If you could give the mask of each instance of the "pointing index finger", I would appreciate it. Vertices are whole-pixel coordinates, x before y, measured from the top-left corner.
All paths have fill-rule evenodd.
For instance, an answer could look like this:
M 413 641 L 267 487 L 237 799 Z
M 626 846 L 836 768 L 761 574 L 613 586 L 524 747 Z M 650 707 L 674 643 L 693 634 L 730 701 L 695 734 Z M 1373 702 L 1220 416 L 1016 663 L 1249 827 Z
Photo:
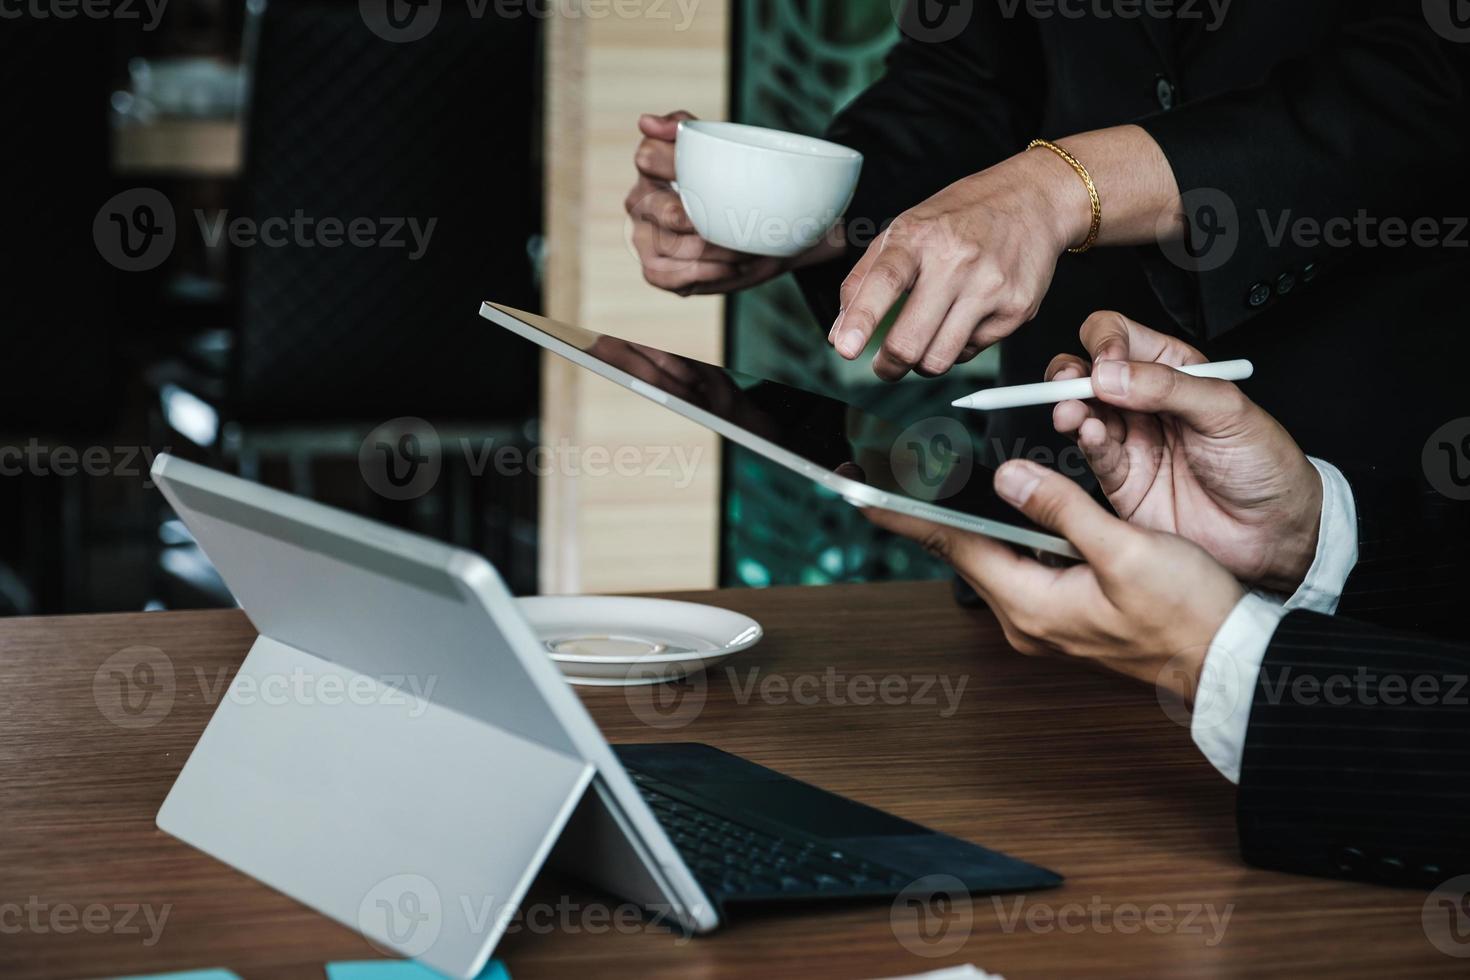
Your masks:
M 833 329 L 834 344 L 839 354 L 850 361 L 860 355 L 884 318 L 903 293 L 912 286 L 918 271 L 917 257 L 903 245 L 889 245 L 886 237 L 869 248 L 879 250 L 862 279 L 852 300 L 843 311 Z

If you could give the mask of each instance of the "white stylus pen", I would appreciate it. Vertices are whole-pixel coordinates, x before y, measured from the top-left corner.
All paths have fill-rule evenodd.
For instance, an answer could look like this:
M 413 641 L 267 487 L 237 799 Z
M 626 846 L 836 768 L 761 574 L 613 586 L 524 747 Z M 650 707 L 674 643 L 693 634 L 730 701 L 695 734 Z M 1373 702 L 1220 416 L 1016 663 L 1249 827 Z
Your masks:
M 951 405 L 956 408 L 988 411 L 1052 404 L 1072 400 L 1088 400 L 1095 397 L 1092 378 L 1086 377 L 1075 379 L 983 390 L 955 401 Z M 1229 361 L 1185 366 L 1177 370 L 1194 377 L 1230 381 L 1242 381 L 1250 378 L 1255 370 L 1250 360 L 1233 360 Z

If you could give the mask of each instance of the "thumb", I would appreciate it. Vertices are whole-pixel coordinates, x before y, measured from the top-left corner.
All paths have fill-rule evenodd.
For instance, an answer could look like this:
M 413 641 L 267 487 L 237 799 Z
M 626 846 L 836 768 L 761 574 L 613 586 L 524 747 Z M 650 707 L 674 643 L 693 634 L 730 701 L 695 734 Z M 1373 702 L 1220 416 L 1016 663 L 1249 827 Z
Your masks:
M 638 126 L 641 133 L 645 136 L 650 138 L 670 142 L 674 142 L 677 136 L 678 123 L 683 120 L 697 118 L 685 110 L 677 110 L 664 115 L 644 114 L 639 117 Z
M 1151 329 L 1115 311 L 1098 311 L 1089 316 L 1081 327 L 1080 338 L 1092 361 L 1114 360 L 1127 361 L 1157 361 L 1173 363 L 1203 363 L 1206 359 L 1201 352 L 1178 339 Z
M 1066 476 L 1028 461 L 1015 460 L 1003 464 L 995 475 L 995 490 L 1000 497 L 1043 528 L 1055 532 L 1070 541 L 1091 565 L 1098 566 L 1128 546 L 1136 532 L 1120 519 L 1104 510 L 1084 489 Z
M 1095 313 L 1084 324 L 1082 336 L 1090 357 L 1095 361 L 1114 360 L 1128 361 L 1130 352 L 1130 337 L 1134 323 L 1120 314 L 1110 313 Z
M 1261 411 L 1232 383 L 1219 380 L 1196 378 L 1164 364 L 1137 362 L 1107 361 L 1094 364 L 1094 390 L 1097 398 L 1107 404 L 1134 412 L 1173 415 L 1203 434 L 1216 434 L 1225 429 L 1235 428 L 1252 414 Z

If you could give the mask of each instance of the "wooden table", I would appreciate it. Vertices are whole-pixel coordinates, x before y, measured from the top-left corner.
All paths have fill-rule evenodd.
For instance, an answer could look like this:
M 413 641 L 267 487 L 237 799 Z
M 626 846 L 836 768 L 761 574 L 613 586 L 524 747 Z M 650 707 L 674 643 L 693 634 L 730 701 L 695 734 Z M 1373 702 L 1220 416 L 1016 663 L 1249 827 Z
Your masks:
M 587 691 L 586 701 L 612 741 L 701 740 L 909 818 L 1059 870 L 1069 878 L 1061 889 L 996 901 L 980 896 L 929 922 L 936 945 L 925 945 L 911 911 L 884 903 L 740 918 L 712 936 L 690 940 L 628 921 L 614 903 L 548 871 L 532 891 L 538 917 L 507 937 L 499 951 L 514 977 L 882 977 L 971 962 L 1015 980 L 1033 977 L 1465 975 L 1468 962 L 1438 952 L 1421 926 L 1422 894 L 1252 870 L 1237 858 L 1231 789 L 1193 749 L 1188 735 L 1144 688 L 1070 665 L 1010 653 L 990 616 L 956 609 L 944 583 L 714 592 L 693 598 L 752 614 L 768 629 L 764 642 L 712 676 L 703 708 L 684 728 L 650 729 L 619 691 Z M 247 651 L 254 630 L 238 612 L 142 614 L 0 621 L 0 978 L 83 977 L 224 965 L 246 977 L 321 977 L 324 961 L 377 956 L 361 937 L 154 829 L 153 816 L 210 715 L 220 687 Z M 120 729 L 100 712 L 92 681 L 104 659 L 135 644 L 164 652 L 177 680 L 172 706 L 148 728 Z M 169 913 L 152 945 L 144 912 Z M 939 679 L 963 691 L 952 714 Z

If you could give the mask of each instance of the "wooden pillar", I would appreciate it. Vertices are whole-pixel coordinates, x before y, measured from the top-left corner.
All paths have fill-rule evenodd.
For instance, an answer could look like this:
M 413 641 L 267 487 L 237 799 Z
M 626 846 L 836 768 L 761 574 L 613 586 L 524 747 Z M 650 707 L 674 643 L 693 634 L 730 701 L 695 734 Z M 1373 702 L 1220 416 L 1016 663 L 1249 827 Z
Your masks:
M 682 299 L 645 284 L 630 245 L 623 201 L 635 178 L 632 162 L 638 113 L 686 109 L 701 117 L 726 118 L 729 71 L 729 12 L 726 0 L 574 0 L 570 12 L 552 16 L 547 25 L 545 150 L 547 215 L 546 220 L 545 311 L 555 319 L 719 363 L 723 352 L 723 300 L 712 297 Z M 554 455 L 541 484 L 540 587 L 547 594 L 707 588 L 716 583 L 719 515 L 719 445 L 711 433 L 549 354 L 543 356 L 543 443 Z

